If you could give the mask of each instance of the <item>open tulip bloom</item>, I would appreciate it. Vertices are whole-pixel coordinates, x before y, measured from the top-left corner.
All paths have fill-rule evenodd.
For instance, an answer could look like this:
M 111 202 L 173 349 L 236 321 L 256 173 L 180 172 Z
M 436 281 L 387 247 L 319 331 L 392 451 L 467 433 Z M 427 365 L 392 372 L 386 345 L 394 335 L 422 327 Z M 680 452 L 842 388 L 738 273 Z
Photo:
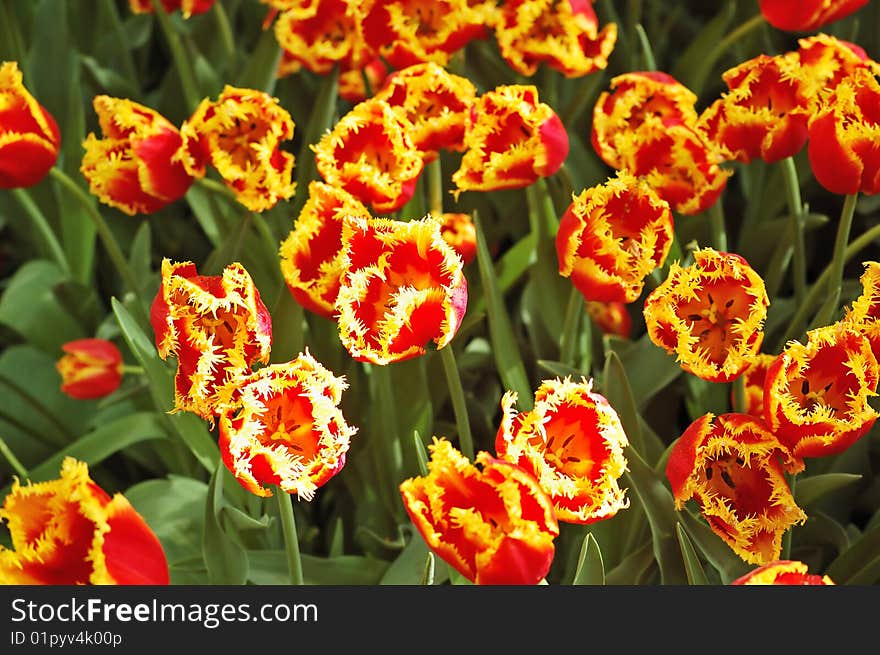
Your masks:
M 423 153 L 426 162 L 437 158 L 439 150 L 444 149 L 460 151 L 465 149 L 464 139 L 470 113 L 476 99 L 476 88 L 469 79 L 450 73 L 437 64 L 427 63 L 410 66 L 394 73 L 387 78 L 383 87 L 374 97 L 400 109 L 412 125 L 410 133 L 414 146 Z
M 675 354 L 683 369 L 705 380 L 716 382 L 729 382 L 743 373 L 757 354 L 763 341 L 763 326 L 769 302 L 763 280 L 738 254 L 717 252 L 709 247 L 694 252 L 694 263 L 686 268 L 674 262 L 670 267 L 667 279 L 647 297 L 644 307 L 644 315 L 650 340 L 671 354 Z
M 761 421 L 743 414 L 727 414 L 716 417 L 709 413 L 693 422 L 674 445 L 665 470 L 678 508 L 682 508 L 688 500 L 694 499 L 712 530 L 746 562 L 764 564 L 780 558 L 783 534 L 793 526 L 805 522 L 806 514 L 797 506 L 784 476 L 783 464 L 791 471 L 796 466 L 772 433 L 767 430 Z
M 435 439 L 430 447 L 431 456 L 428 475 L 405 480 L 399 487 L 408 514 L 430 548 L 466 578 L 477 584 L 500 585 L 504 584 L 535 585 L 546 576 L 555 553 L 554 540 L 560 532 L 551 501 L 532 475 L 511 463 L 492 458 L 487 452 L 480 452 L 474 465 L 454 448 L 447 439 Z
M 343 188 L 378 212 L 392 212 L 398 210 L 411 199 L 419 176 L 423 169 L 424 161 L 412 138 L 413 125 L 402 113 L 383 100 L 373 98 L 360 103 L 339 120 L 330 132 L 326 133 L 317 144 L 312 146 L 318 171 L 327 184 Z
M 589 0 L 515 0 L 506 2 L 500 7 L 498 23 L 495 32 L 501 55 L 513 70 L 530 77 L 536 73 L 541 62 L 569 77 L 581 77 L 606 67 L 617 40 L 617 25 L 611 22 L 599 30 L 597 17 Z
M 592 380 L 573 381 L 556 379 L 544 381 L 536 392 L 534 409 L 527 412 L 515 412 L 516 392 L 507 392 L 502 400 L 503 418 L 496 439 L 497 456 L 518 465 L 533 474 L 552 501 L 557 520 L 572 523 L 587 524 L 612 517 L 630 504 L 618 481 L 625 471 L 627 464 L 624 452 L 628 440 L 616 412 L 604 397 L 592 391 Z
M 193 412 L 209 421 L 230 403 L 239 390 L 237 378 L 250 373 L 252 364 L 268 362 L 272 338 L 270 315 L 248 273 L 240 264 L 230 264 L 220 276 L 201 276 L 191 262 L 174 263 L 166 259 L 162 265 L 162 284 L 153 301 L 150 317 L 159 355 L 164 359 L 172 355 L 178 362 L 175 384 L 175 409 Z
M 311 500 L 317 490 L 343 467 L 351 438 L 358 430 L 347 424 L 338 405 L 347 386 L 344 379 L 335 376 L 306 352 L 290 362 L 264 367 L 252 375 L 238 380 L 239 392 L 235 401 L 224 408 L 219 420 L 220 439 L 219 444 L 224 463 L 244 488 L 258 496 L 272 496 L 269 486 L 276 485 L 284 492 L 294 494 L 305 500 Z
M 878 418 L 878 413 L 869 403 L 869 399 L 877 395 L 878 365 L 869 340 L 845 322 L 808 331 L 806 343 L 791 341 L 769 368 L 766 374 L 764 396 L 764 417 L 769 427 L 796 458 L 825 456 L 842 452 L 867 432 Z
M 340 340 L 354 359 L 382 365 L 423 355 L 429 342 L 439 349 L 448 345 L 460 326 L 467 304 L 467 285 L 461 258 L 441 236 L 439 221 L 429 216 L 424 219 L 408 221 L 346 217 L 342 233 L 344 273 L 336 303 Z
M 537 87 L 529 85 L 502 85 L 480 96 L 472 107 L 465 142 L 466 150 L 458 170 L 453 173 L 452 180 L 458 192 L 468 190 L 487 191 L 525 187 L 544 177 L 552 175 L 560 168 L 569 153 L 569 142 L 566 130 L 558 116 L 548 104 L 539 101 Z
M 180 128 L 184 143 L 177 156 L 189 174 L 199 178 L 205 177 L 207 166 L 213 166 L 240 203 L 253 212 L 262 212 L 291 197 L 295 191 L 295 182 L 291 179 L 295 156 L 281 149 L 281 143 L 293 138 L 294 124 L 288 112 L 279 105 L 278 100 L 261 91 L 226 85 L 217 100 L 204 99 Z
M 561 218 L 556 238 L 556 246 L 560 274 L 570 279 L 586 300 L 631 303 L 640 297 L 646 276 L 664 262 L 673 238 L 673 217 L 669 205 L 657 195 L 649 185 L 628 174 L 622 173 L 605 183 L 586 190 L 576 197 Z
M 0 584 L 31 585 L 164 585 L 169 583 L 169 572 L 163 548 L 155 534 L 122 494 L 109 495 L 89 478 L 88 465 L 67 456 L 63 461 L 59 479 L 23 485 L 16 479 L 0 510 L 0 518 L 5 521 L 11 535 L 12 549 L 0 546 Z

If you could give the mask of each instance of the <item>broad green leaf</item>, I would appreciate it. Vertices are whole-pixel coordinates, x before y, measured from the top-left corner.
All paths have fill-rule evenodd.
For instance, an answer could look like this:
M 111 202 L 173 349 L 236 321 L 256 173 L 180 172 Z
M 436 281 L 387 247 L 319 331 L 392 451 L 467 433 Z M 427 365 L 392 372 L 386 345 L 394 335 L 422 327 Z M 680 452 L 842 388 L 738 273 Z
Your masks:
M 90 336 L 64 308 L 54 293 L 54 288 L 68 279 L 55 264 L 46 260 L 31 260 L 22 265 L 9 280 L 5 290 L 0 298 L 0 323 L 10 328 L 30 343 L 47 353 L 61 355 L 61 347 L 65 342 Z
M 204 529 L 202 550 L 210 584 L 242 585 L 248 580 L 248 553 L 236 537 L 228 535 L 220 521 L 220 512 L 224 505 L 222 476 L 226 475 L 226 467 L 220 462 L 209 483 L 204 510 Z
M 625 475 L 638 496 L 647 517 L 651 530 L 655 556 L 660 566 L 662 584 L 685 584 L 687 579 L 675 533 L 676 524 L 673 497 L 660 478 L 644 461 L 632 447 L 628 445 L 626 452 L 629 470 Z
M 76 400 L 60 392 L 61 379 L 55 368 L 56 359 L 31 346 L 19 345 L 7 348 L 0 355 L 0 435 L 26 467 L 34 466 L 57 450 L 71 443 L 86 430 L 91 416 L 95 410 L 95 402 Z M 6 462 L 1 461 L 0 468 L 7 471 Z
M 529 233 L 518 241 L 505 252 L 495 264 L 495 272 L 498 291 L 502 294 L 506 293 L 527 272 L 534 261 L 534 256 L 536 237 L 533 233 Z M 469 305 L 467 311 L 468 315 L 481 313 L 485 313 L 487 296 L 483 294 L 476 298 L 473 303 Z
M 841 585 L 847 584 L 870 585 L 880 581 L 880 526 L 866 533 L 851 546 L 847 551 L 841 554 L 828 566 L 826 573 L 836 584 Z
M 672 68 L 672 76 L 699 95 L 705 80 L 717 61 L 716 47 L 725 34 L 728 26 L 736 12 L 736 2 L 728 1 L 715 17 L 704 26 L 700 33 L 683 52 Z
M 382 585 L 420 585 L 424 572 L 424 564 L 430 550 L 419 533 L 413 530 L 410 540 L 394 561 L 388 566 L 378 583 Z M 434 584 L 439 584 L 448 579 L 447 566 L 440 566 L 435 568 Z
M 605 585 L 636 585 L 648 578 L 657 564 L 653 548 L 653 542 L 649 540 L 638 548 L 629 553 L 625 559 L 617 566 L 607 572 L 605 578 Z
M 689 585 L 707 585 L 709 582 L 694 548 L 687 534 L 680 523 L 676 525 L 676 534 L 680 546 Z
M 272 29 L 268 29 L 262 33 L 256 45 L 251 52 L 244 68 L 236 78 L 235 87 L 249 88 L 261 90 L 274 95 L 277 67 L 281 57 L 282 51 Z
M 195 561 L 203 562 L 202 549 L 204 526 L 204 510 L 208 488 L 205 483 L 188 477 L 169 475 L 167 479 L 146 480 L 131 487 L 124 493 L 126 497 L 151 528 L 162 544 L 169 566 L 172 584 L 192 584 L 192 582 L 180 582 L 177 577 L 183 575 L 178 565 L 184 563 L 189 570 Z M 189 580 L 191 574 L 187 570 L 185 579 Z M 207 578 L 201 583 L 207 585 Z
M 598 544 L 591 533 L 587 533 L 582 545 L 572 585 L 605 585 L 605 575 L 602 555 Z
M 141 329 L 123 304 L 114 298 L 112 302 L 113 310 L 125 338 L 131 350 L 143 368 L 150 383 L 151 392 L 157 409 L 163 412 L 169 411 L 173 407 L 174 399 L 172 373 L 159 357 L 154 344 Z M 204 422 L 192 413 L 180 412 L 166 417 L 173 429 L 207 471 L 213 470 L 219 460 L 219 450 L 216 443 L 209 433 Z
M 836 557 L 848 550 L 851 544 L 850 538 L 845 528 L 838 522 L 826 514 L 817 511 L 808 516 L 807 521 L 802 525 L 797 527 L 792 539 L 792 551 L 797 552 L 804 547 L 821 548 L 826 545 L 831 545 L 835 550 Z
M 376 558 L 350 555 L 326 558 L 303 554 L 301 558 L 305 585 L 377 585 L 389 567 L 389 563 Z M 247 555 L 249 563 L 248 580 L 257 585 L 285 585 L 289 584 L 286 556 L 283 550 L 248 550 Z
M 155 289 L 154 273 L 152 266 L 152 254 L 153 240 L 149 221 L 143 221 L 135 232 L 130 251 L 129 260 L 133 273 L 143 282 L 141 291 L 144 297 L 150 297 Z
M 153 412 L 137 412 L 115 420 L 85 435 L 28 471 L 30 479 L 36 482 L 57 478 L 64 458 L 70 456 L 91 466 L 97 465 L 113 454 L 123 451 L 132 445 L 147 440 L 165 439 L 167 435 L 162 419 Z M 4 497 L 10 491 L 7 486 L 0 493 L 0 497 Z
M 657 346 L 645 334 L 635 342 L 608 335 L 603 338 L 606 348 L 616 352 L 631 384 L 632 394 L 638 407 L 643 407 L 659 392 L 667 387 L 682 374 L 682 370 L 676 359 Z
M 722 583 L 726 584 L 746 573 L 750 569 L 749 565 L 736 555 L 729 546 L 718 537 L 706 524 L 692 516 L 688 510 L 684 509 L 678 512 L 678 518 L 682 526 L 686 529 L 694 544 L 702 553 L 707 560 L 721 575 Z
M 486 298 L 490 336 L 493 353 L 501 380 L 506 388 L 517 392 L 520 404 L 528 410 L 533 404 L 533 394 L 511 325 L 505 304 L 498 288 L 494 270 L 479 217 L 475 215 L 474 220 L 477 236 L 477 257 L 483 289 Z
M 638 412 L 626 372 L 618 355 L 613 351 L 607 351 L 602 380 L 602 393 L 617 413 L 631 446 L 638 452 L 644 451 Z
M 798 479 L 795 489 L 795 500 L 800 507 L 805 508 L 809 506 L 826 495 L 855 483 L 862 479 L 862 475 L 843 473 L 827 473 Z
M 133 81 L 111 69 L 103 66 L 93 57 L 82 55 L 80 60 L 84 68 L 87 72 L 94 80 L 98 88 L 108 95 L 120 98 L 135 98 L 140 94 L 136 88 Z

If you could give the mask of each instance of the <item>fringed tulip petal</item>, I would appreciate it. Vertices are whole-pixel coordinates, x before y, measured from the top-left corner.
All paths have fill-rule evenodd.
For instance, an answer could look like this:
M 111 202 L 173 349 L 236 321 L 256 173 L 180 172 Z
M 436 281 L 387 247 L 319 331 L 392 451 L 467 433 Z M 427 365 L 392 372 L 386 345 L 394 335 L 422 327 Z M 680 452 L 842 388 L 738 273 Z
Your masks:
M 150 316 L 159 356 L 165 359 L 170 356 L 177 357 L 178 365 L 175 381 L 175 411 L 190 411 L 210 421 L 230 403 L 238 392 L 238 377 L 249 374 L 254 363 L 268 363 L 272 337 L 270 316 L 248 272 L 239 264 L 228 265 L 220 276 L 200 276 L 191 262 L 173 263 L 166 258 L 162 264 L 162 284 L 153 302 Z
M 586 300 L 631 303 L 641 295 L 645 277 L 664 262 L 673 240 L 673 217 L 668 203 L 660 198 L 648 184 L 626 173 L 619 173 L 617 177 L 584 191 L 574 199 L 562 217 L 556 237 L 556 247 L 560 274 L 569 278 Z
M 307 352 L 290 362 L 265 367 L 239 381 L 239 392 L 235 401 L 224 409 L 219 421 L 221 455 L 226 466 L 244 488 L 258 496 L 272 496 L 269 485 L 277 485 L 284 491 L 307 501 L 312 499 L 317 490 L 344 467 L 350 440 L 357 430 L 346 423 L 339 406 L 343 392 L 347 387 L 344 379 L 335 376 Z
M 430 341 L 439 349 L 447 346 L 459 328 L 467 306 L 467 281 L 462 271 L 463 261 L 441 235 L 439 222 L 432 217 L 407 222 L 346 216 L 342 232 L 344 274 L 336 303 L 341 342 L 355 359 L 381 365 L 422 355 Z
M 507 462 L 495 459 L 485 452 L 478 453 L 476 461 L 479 467 L 472 464 L 446 440 L 436 438 L 430 448 L 431 456 L 428 476 L 407 479 L 399 486 L 404 505 L 413 523 L 432 550 L 469 580 L 477 584 L 499 585 L 504 584 L 535 585 L 548 574 L 555 550 L 553 542 L 559 531 L 551 502 L 533 477 L 522 469 Z
M 763 280 L 738 254 L 718 252 L 710 248 L 703 248 L 694 253 L 695 264 L 682 268 L 676 261 L 670 267 L 668 277 L 646 299 L 643 311 L 651 342 L 676 356 L 683 369 L 703 379 L 714 382 L 729 382 L 742 374 L 758 354 L 764 337 L 763 326 L 769 302 Z
M 345 190 L 314 180 L 309 186 L 309 197 L 295 222 L 294 228 L 280 246 L 281 270 L 288 288 L 295 299 L 305 308 L 328 318 L 334 318 L 336 300 L 343 272 L 342 227 L 345 216 L 370 217 L 367 207 Z
M 295 156 L 281 149 L 281 143 L 293 138 L 294 124 L 288 112 L 279 105 L 278 100 L 261 91 L 238 88 L 226 85 L 216 101 L 204 99 L 181 128 L 184 144 L 178 155 L 188 173 L 199 178 L 204 177 L 208 164 L 216 168 L 228 188 L 234 193 L 237 200 L 251 211 L 262 212 L 291 197 L 295 191 L 295 182 L 291 179 Z
M 756 564 L 765 564 L 780 558 L 782 535 L 793 526 L 804 522 L 807 516 L 796 504 L 784 476 L 783 462 L 787 462 L 787 454 L 775 437 L 758 419 L 742 414 L 727 414 L 716 417 L 706 414 L 692 423 L 673 446 L 666 469 L 677 509 L 681 509 L 687 500 L 694 499 L 711 528 L 744 561 Z
M 880 415 L 868 402 L 875 396 L 880 372 L 868 339 L 845 322 L 811 330 L 807 335 L 807 343 L 791 341 L 768 369 L 764 390 L 764 418 L 770 428 L 796 458 L 825 456 L 840 453 L 869 431 Z
M 502 85 L 480 96 L 472 108 L 469 126 L 465 136 L 466 151 L 457 170 L 451 175 L 458 192 L 468 190 L 486 191 L 525 187 L 535 182 L 538 178 L 553 175 L 560 167 L 570 152 L 567 132 L 556 113 L 546 104 L 539 101 L 537 88 L 529 85 Z
M 592 391 L 592 380 L 544 380 L 536 393 L 534 409 L 519 414 L 513 409 L 517 394 L 507 391 L 502 401 L 504 417 L 496 438 L 496 450 L 499 457 L 519 466 L 534 475 L 552 502 L 557 520 L 565 522 L 587 524 L 610 518 L 630 504 L 618 482 L 628 466 L 623 450 L 629 443 L 618 416 L 605 397 Z
M 62 463 L 60 479 L 23 485 L 16 480 L 0 511 L 0 519 L 5 520 L 12 542 L 11 550 L 0 545 L 0 584 L 33 585 L 165 585 L 169 583 L 168 566 L 161 542 L 122 494 L 110 496 L 90 479 L 87 464 L 66 456 Z
M 417 180 L 423 169 L 424 161 L 412 139 L 412 125 L 404 115 L 382 100 L 370 99 L 357 105 L 337 122 L 332 131 L 325 134 L 317 145 L 310 146 L 315 153 L 317 170 L 327 184 L 343 188 L 378 212 L 394 212 L 408 202 L 414 193 Z

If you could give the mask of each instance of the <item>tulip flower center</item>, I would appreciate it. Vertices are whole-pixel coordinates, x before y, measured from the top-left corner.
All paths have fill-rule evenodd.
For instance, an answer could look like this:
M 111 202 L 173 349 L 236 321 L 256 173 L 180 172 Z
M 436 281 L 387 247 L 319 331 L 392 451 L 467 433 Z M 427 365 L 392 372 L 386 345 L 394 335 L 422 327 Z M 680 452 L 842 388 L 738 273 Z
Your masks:
M 279 442 L 292 451 L 293 455 L 300 456 L 307 462 L 315 457 L 318 445 L 312 415 L 312 406 L 308 399 L 302 396 L 302 389 L 295 387 L 273 396 L 265 402 L 267 410 L 259 417 L 266 427 L 259 437 L 262 444 L 269 446 Z
M 580 419 L 555 415 L 545 426 L 547 437 L 546 445 L 544 449 L 544 457 L 546 461 L 559 470 L 573 477 L 586 478 L 592 474 L 595 462 L 595 456 L 590 439 L 586 438 L 585 427 Z
M 212 338 L 214 345 L 219 345 L 225 350 L 236 347 L 236 334 L 244 318 L 226 310 L 218 310 L 213 318 L 206 316 L 201 318 L 200 322 L 209 338 Z
M 734 295 L 722 295 L 718 289 L 713 292 L 707 292 L 704 300 L 695 301 L 684 305 L 682 313 L 690 324 L 691 334 L 698 337 L 700 347 L 706 350 L 711 361 L 718 363 L 723 363 L 735 337 L 735 333 L 732 325 L 737 319 L 732 314 L 740 310 L 743 304 L 742 300 L 738 302 Z
M 799 392 L 795 394 L 800 405 L 807 415 L 813 413 L 817 407 L 826 407 L 831 409 L 835 414 L 844 412 L 846 408 L 845 399 L 841 397 L 839 392 L 835 387 L 833 379 L 821 380 L 804 378 L 798 387 L 796 383 L 792 386 Z
M 780 77 L 772 77 L 764 74 L 759 81 L 751 88 L 751 94 L 745 102 L 754 109 L 765 110 L 769 114 L 776 117 L 788 116 L 794 110 L 802 107 L 803 103 L 799 98 L 799 88 L 800 84 L 798 80 L 786 80 Z
M 233 164 L 240 169 L 257 168 L 256 153 L 252 145 L 258 143 L 264 138 L 268 130 L 266 123 L 251 121 L 246 121 L 235 117 L 233 127 L 217 135 L 217 148 L 229 154 Z
M 526 125 L 521 115 L 515 113 L 500 117 L 495 128 L 486 138 L 485 152 L 490 153 L 500 153 L 505 152 L 518 144 L 522 143 L 532 137 L 532 132 Z
M 729 500 L 732 508 L 738 519 L 743 520 L 750 516 L 756 516 L 765 511 L 771 501 L 773 490 L 769 481 L 748 465 L 743 458 L 734 454 L 730 454 L 707 460 L 703 473 L 706 488 L 715 494 Z
M 420 0 L 410 3 L 404 3 L 404 13 L 410 17 L 408 22 L 410 27 L 415 28 L 415 32 L 417 36 L 422 37 L 433 36 L 439 33 L 442 24 L 438 19 L 433 2 L 429 2 L 425 3 Z

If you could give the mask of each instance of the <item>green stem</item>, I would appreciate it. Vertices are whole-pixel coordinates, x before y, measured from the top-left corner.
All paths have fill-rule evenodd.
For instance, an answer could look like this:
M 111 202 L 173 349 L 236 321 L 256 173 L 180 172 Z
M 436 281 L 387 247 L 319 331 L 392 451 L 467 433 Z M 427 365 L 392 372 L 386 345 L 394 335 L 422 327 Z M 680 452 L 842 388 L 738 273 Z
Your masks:
M 584 300 L 582 295 L 576 287 L 572 286 L 564 319 L 560 341 L 560 361 L 566 365 L 570 365 L 574 362 L 575 356 L 575 351 L 578 340 L 578 334 L 582 316 L 585 312 Z
M 160 0 L 151 0 L 153 7 L 161 28 L 171 52 L 180 80 L 185 99 L 191 110 L 195 109 L 200 102 L 202 97 L 198 90 L 195 76 L 188 57 L 182 43 L 167 14 Z
M 105 12 L 109 15 L 112 25 L 113 36 L 117 43 L 117 51 L 122 53 L 122 59 L 121 63 L 126 77 L 135 87 L 139 89 L 138 79 L 131 52 L 128 46 L 129 40 L 125 33 L 119 14 L 117 3 L 112 0 L 102 0 L 105 7 Z
M 636 24 L 635 29 L 642 48 L 645 66 L 645 71 L 657 71 L 657 66 L 655 56 L 646 32 L 641 24 Z
M 53 167 L 50 172 L 51 176 L 74 196 L 85 210 L 92 222 L 110 258 L 129 290 L 136 298 L 140 299 L 139 283 L 124 255 L 112 232 L 101 214 L 95 206 L 94 199 L 71 178 L 58 167 Z M 144 310 L 142 303 L 137 304 L 142 314 Z
M 4 439 L 0 438 L 0 453 L 4 456 L 21 479 L 26 481 L 28 478 L 28 474 L 25 468 L 7 445 Z
M 728 248 L 728 243 L 725 225 L 725 220 L 721 201 L 719 198 L 709 209 L 709 222 L 711 243 L 716 250 L 720 252 L 727 252 Z
M 827 288 L 828 297 L 825 303 L 814 320 L 814 325 L 825 325 L 829 323 L 836 310 L 840 299 L 845 261 L 845 252 L 851 230 L 854 212 L 857 203 L 858 193 L 846 196 L 842 210 L 836 236 L 831 264 L 832 268 Z
M 429 211 L 439 219 L 443 212 L 443 191 L 442 164 L 440 158 L 438 157 L 427 165 L 427 176 L 429 207 Z
M 829 285 L 829 281 L 838 264 L 834 260 L 825 268 L 810 289 L 803 303 L 798 306 L 785 333 L 777 346 L 777 351 L 782 349 L 788 341 L 796 338 L 802 334 L 808 314 L 819 299 L 821 293 L 825 292 Z M 880 237 L 880 224 L 867 230 L 846 247 L 843 254 L 841 268 L 857 254 Z
M 451 343 L 439 350 L 445 373 L 455 416 L 461 451 L 469 460 L 473 461 L 475 455 L 466 402 L 459 371 Z
M 234 62 L 236 52 L 236 48 L 233 34 L 228 16 L 222 2 L 216 2 L 213 7 L 213 14 L 217 27 L 224 55 L 228 61 Z
M 303 580 L 302 566 L 292 501 L 290 495 L 277 486 L 275 492 L 282 524 L 282 529 L 291 585 L 303 585 Z
M 62 247 L 43 213 L 25 189 L 15 188 L 11 192 L 32 222 L 37 232 L 40 236 L 44 247 L 64 273 L 70 273 L 69 263 Z
M 746 409 L 745 377 L 744 374 L 736 378 L 733 382 L 734 408 L 733 406 L 734 412 L 741 413 L 745 413 Z
M 793 157 L 789 156 L 782 160 L 782 170 L 785 182 L 791 222 L 793 249 L 793 285 L 796 304 L 801 304 L 806 294 L 806 266 L 803 221 L 803 209 L 797 172 Z
M 145 372 L 144 368 L 140 366 L 123 364 L 121 370 L 123 374 L 136 375 L 143 375 Z
M 402 451 L 393 384 L 389 365 L 371 365 L 371 372 L 375 377 L 375 396 L 377 403 L 376 418 L 374 424 L 380 435 L 378 446 L 374 451 L 377 461 L 377 469 L 381 479 L 379 485 L 383 491 L 389 513 L 396 518 L 402 507 L 398 490 L 398 484 L 403 478 Z

